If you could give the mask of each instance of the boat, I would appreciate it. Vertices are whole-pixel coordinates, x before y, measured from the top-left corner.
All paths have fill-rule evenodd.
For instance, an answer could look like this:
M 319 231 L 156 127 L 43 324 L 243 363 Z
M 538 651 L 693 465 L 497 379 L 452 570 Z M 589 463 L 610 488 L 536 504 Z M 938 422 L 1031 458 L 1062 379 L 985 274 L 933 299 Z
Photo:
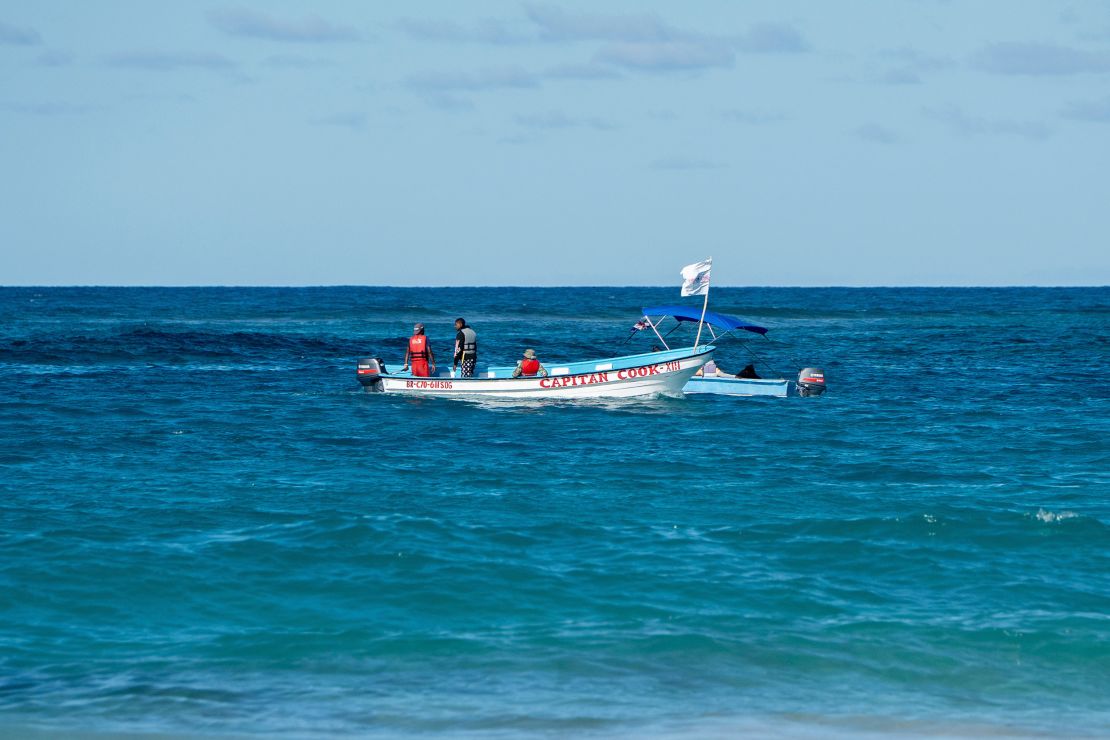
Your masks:
M 684 394 L 711 394 L 737 396 L 759 396 L 786 397 L 789 393 L 791 382 L 783 378 L 763 379 L 765 378 L 753 379 L 729 377 L 712 377 L 696 376 L 691 378 L 683 388 Z
M 364 358 L 357 363 L 357 379 L 369 391 L 425 396 L 543 399 L 621 398 L 667 393 L 679 393 L 699 369 L 712 359 L 716 348 L 711 344 L 594 360 L 566 363 L 548 368 L 548 376 L 511 377 L 516 366 L 489 367 L 481 376 L 466 378 L 445 372 L 429 377 L 414 376 L 411 372 L 388 372 L 381 358 Z
M 804 368 L 799 374 L 796 382 L 782 377 L 772 378 L 751 378 L 732 375 L 716 375 L 698 374 L 692 375 L 683 388 L 683 393 L 690 395 L 707 394 L 734 396 L 756 396 L 787 397 L 794 386 L 800 396 L 819 396 L 825 391 L 824 374 L 819 368 Z M 708 330 L 715 345 L 728 337 L 737 337 L 736 332 L 747 332 L 765 337 L 769 329 L 740 318 L 715 312 L 682 305 L 668 305 L 643 308 L 643 317 L 635 326 L 629 339 L 642 329 L 651 328 L 664 348 L 668 348 L 666 337 L 686 323 L 696 323 Z M 668 316 L 677 323 L 664 334 L 659 331 Z

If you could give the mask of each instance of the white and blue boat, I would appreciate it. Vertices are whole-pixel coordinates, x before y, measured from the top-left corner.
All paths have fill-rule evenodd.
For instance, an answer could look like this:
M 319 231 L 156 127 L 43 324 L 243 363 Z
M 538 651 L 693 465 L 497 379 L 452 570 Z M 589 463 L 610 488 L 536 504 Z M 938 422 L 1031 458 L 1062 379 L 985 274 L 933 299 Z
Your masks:
M 824 376 L 821 370 L 814 368 L 804 368 L 795 383 L 783 377 L 767 378 L 758 377 L 750 364 L 739 374 L 728 374 L 719 369 L 714 361 L 710 360 L 688 380 L 682 390 L 687 395 L 706 394 L 737 396 L 758 396 L 787 397 L 794 385 L 801 396 L 820 395 L 824 390 Z M 667 337 L 683 326 L 691 323 L 700 325 L 709 332 L 714 345 L 729 337 L 738 338 L 739 331 L 766 337 L 767 328 L 737 317 L 682 305 L 644 307 L 643 318 L 634 328 L 634 332 L 650 328 L 664 348 L 668 351 Z M 669 318 L 676 323 L 669 328 L 664 322 Z
M 663 393 L 679 393 L 699 369 L 713 358 L 714 345 L 700 345 L 603 359 L 565 363 L 547 368 L 547 375 L 513 377 L 514 366 L 489 367 L 485 372 L 466 378 L 444 372 L 432 377 L 415 376 L 410 372 L 388 372 L 379 358 L 368 358 L 358 361 L 357 378 L 366 390 L 426 396 L 482 397 L 529 399 L 565 399 L 633 397 Z

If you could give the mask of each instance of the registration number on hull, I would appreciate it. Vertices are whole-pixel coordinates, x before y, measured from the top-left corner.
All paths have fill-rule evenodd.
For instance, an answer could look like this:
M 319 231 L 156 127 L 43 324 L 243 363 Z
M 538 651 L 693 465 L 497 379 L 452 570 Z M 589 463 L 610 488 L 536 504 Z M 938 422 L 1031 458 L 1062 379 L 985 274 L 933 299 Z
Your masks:
M 407 380 L 405 388 L 432 389 L 453 389 L 453 382 L 449 380 Z

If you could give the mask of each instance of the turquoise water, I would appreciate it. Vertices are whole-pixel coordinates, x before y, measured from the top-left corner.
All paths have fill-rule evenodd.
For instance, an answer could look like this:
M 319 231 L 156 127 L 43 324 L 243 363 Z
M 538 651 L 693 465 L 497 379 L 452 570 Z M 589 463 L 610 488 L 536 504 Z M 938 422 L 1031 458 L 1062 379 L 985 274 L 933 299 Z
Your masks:
M 528 345 L 547 363 L 620 352 L 641 305 L 674 301 L 678 289 L 12 289 L 0 289 L 0 734 L 151 733 L 157 735 L 668 735 L 1110 735 L 1110 289 L 714 289 L 712 306 L 769 326 L 778 343 L 754 342 L 760 371 L 812 363 L 826 369 L 831 391 L 821 399 L 656 398 L 621 402 L 500 404 L 366 394 L 355 382 L 354 361 L 368 352 L 398 363 L 413 320 L 426 322 L 434 351 L 447 356 L 453 317 L 464 314 L 480 333 L 481 364 L 509 364 Z M 730 370 L 748 361 L 740 345 L 725 345 L 718 358 Z

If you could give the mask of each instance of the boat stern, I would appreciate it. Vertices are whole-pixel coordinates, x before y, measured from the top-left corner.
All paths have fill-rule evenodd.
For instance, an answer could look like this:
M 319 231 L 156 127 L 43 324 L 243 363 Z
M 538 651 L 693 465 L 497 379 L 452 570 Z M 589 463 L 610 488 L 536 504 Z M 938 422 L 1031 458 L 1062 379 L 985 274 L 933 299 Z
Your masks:
M 379 358 L 363 358 L 358 361 L 357 366 L 356 375 L 357 379 L 364 389 L 374 392 L 381 392 L 385 391 L 382 376 L 385 372 L 384 362 Z

